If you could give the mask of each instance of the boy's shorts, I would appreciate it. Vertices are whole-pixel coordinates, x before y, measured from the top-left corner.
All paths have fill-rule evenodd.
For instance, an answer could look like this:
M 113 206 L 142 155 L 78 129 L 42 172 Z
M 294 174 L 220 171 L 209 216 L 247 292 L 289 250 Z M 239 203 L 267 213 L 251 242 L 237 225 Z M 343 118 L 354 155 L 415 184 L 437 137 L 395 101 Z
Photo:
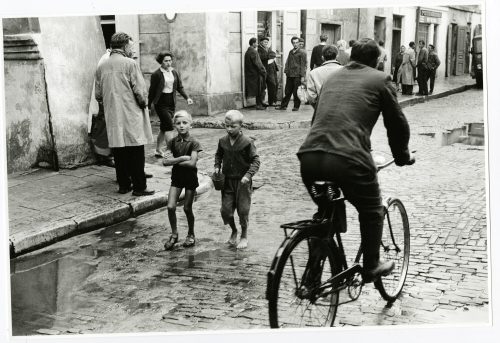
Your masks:
M 251 195 L 253 190 L 252 185 L 252 181 L 250 181 L 246 184 L 242 184 L 240 179 L 234 179 L 226 178 L 225 181 L 223 190 L 221 191 L 222 197 L 221 202 L 221 214 L 225 224 L 234 216 L 234 211 L 237 210 L 241 225 L 247 227 L 248 223 L 248 218 L 251 202 Z
M 191 168 L 173 168 L 172 171 L 171 182 L 171 186 L 179 188 L 184 188 L 187 190 L 195 190 L 199 185 L 197 174 L 197 169 Z

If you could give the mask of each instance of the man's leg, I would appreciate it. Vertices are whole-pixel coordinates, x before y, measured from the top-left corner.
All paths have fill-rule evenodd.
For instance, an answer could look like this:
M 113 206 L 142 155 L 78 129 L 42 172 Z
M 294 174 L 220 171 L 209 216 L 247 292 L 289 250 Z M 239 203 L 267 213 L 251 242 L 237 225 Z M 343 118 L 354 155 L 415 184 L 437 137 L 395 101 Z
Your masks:
M 143 145 L 139 146 L 126 147 L 129 151 L 129 155 L 128 157 L 129 161 L 128 165 L 130 169 L 130 173 L 132 180 L 133 188 L 134 192 L 141 192 L 147 189 L 146 179 L 144 171 L 145 160 L 144 151 L 144 146 Z
M 236 206 L 240 224 L 241 226 L 241 232 L 240 241 L 237 247 L 239 249 L 243 249 L 247 248 L 248 244 L 247 232 L 248 228 L 252 189 L 252 183 L 251 181 L 246 184 L 239 184 L 238 189 L 236 195 Z
M 257 85 L 256 104 L 256 109 L 264 109 L 263 102 L 263 101 L 265 94 L 265 90 L 263 82 L 263 77 L 259 75 Z
M 293 78 L 293 87 L 294 105 L 294 109 L 298 109 L 300 107 L 301 101 L 298 95 L 298 89 L 301 84 L 301 78 L 299 77 L 295 77 L 297 78 Z
M 285 95 L 282 100 L 280 108 L 282 108 L 286 109 L 288 105 L 290 99 L 293 92 L 294 86 L 294 82 L 293 78 L 287 76 L 286 80 L 285 91 Z
M 273 106 L 276 101 L 276 85 L 273 79 L 269 77 L 266 78 L 266 79 L 268 94 L 268 102 L 269 106 Z
M 434 87 L 435 78 L 436 72 L 437 71 L 433 70 L 431 71 L 430 72 L 429 76 L 430 82 L 430 86 L 429 93 L 433 93 Z
M 124 192 L 130 190 L 131 182 L 130 175 L 127 168 L 127 152 L 125 147 L 120 148 L 111 148 L 114 158 L 115 162 L 115 166 L 116 176 L 119 186 L 120 191 Z

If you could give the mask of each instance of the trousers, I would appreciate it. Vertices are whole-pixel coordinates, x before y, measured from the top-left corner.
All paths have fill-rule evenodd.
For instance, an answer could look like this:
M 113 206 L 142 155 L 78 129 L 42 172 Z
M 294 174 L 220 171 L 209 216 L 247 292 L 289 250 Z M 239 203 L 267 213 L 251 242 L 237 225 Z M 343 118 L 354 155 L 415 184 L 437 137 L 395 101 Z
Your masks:
M 139 146 L 129 146 L 116 148 L 112 148 L 115 164 L 116 175 L 119 186 L 122 189 L 126 189 L 130 188 L 131 184 L 134 191 L 144 191 L 147 187 L 144 169 L 145 159 L 144 145 Z

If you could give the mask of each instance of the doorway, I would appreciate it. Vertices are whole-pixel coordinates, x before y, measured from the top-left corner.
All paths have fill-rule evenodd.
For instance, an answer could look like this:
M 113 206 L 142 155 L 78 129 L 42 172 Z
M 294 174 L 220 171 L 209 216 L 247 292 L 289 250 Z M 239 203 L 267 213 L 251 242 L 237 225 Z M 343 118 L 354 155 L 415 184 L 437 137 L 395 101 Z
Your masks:
M 402 44 L 401 40 L 402 24 L 402 16 L 398 16 L 394 15 L 393 17 L 392 46 L 391 57 L 392 55 L 391 62 L 391 74 L 393 70 L 394 70 L 396 58 L 400 51 L 400 48 Z
M 321 34 L 326 34 L 328 37 L 327 44 L 332 45 L 336 44 L 337 41 L 341 39 L 341 25 L 331 24 L 321 24 Z
M 374 40 L 377 42 L 382 41 L 386 42 L 386 19 L 383 17 L 375 17 L 374 24 Z
M 101 16 L 100 17 L 100 21 L 103 34 L 105 43 L 106 49 L 110 49 L 110 41 L 112 36 L 116 31 L 116 27 L 115 16 L 113 15 L 103 15 Z

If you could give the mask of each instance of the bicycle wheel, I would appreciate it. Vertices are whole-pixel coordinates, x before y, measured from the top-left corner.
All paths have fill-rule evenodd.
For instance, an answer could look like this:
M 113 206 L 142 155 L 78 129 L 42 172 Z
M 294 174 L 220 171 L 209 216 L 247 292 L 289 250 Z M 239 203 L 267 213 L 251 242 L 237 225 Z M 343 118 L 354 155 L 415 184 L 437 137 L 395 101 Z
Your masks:
M 325 239 L 312 235 L 311 230 L 305 230 L 297 233 L 284 247 L 277 261 L 274 276 L 270 281 L 268 297 L 270 324 L 272 328 L 319 326 L 333 326 L 339 301 L 339 290 L 333 290 L 331 284 L 328 286 L 324 283 L 332 276 L 339 272 L 342 268 L 336 262 L 331 248 Z M 325 286 L 323 290 L 319 290 L 321 285 Z
M 407 214 L 402 202 L 398 199 L 391 199 L 388 203 L 385 216 L 383 236 L 381 243 L 381 257 L 388 261 L 395 261 L 395 268 L 390 274 L 375 281 L 375 285 L 384 299 L 388 301 L 393 301 L 398 297 L 402 290 L 408 271 L 410 251 L 410 232 Z

